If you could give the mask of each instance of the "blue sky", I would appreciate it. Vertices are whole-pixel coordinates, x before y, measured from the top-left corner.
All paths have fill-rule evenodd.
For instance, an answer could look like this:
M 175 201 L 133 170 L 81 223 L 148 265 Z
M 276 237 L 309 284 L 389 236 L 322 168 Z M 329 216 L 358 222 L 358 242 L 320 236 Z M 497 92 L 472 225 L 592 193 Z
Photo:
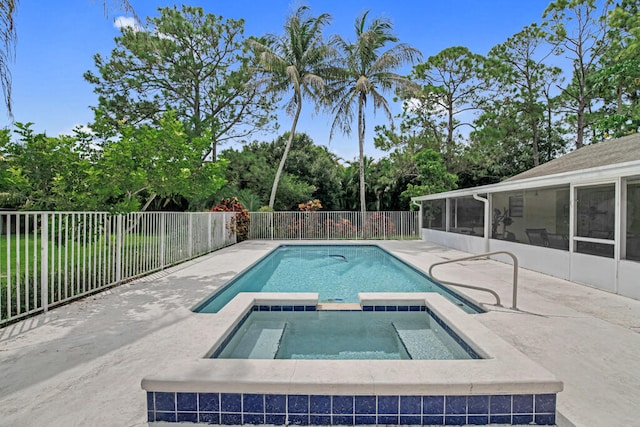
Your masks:
M 114 46 L 113 40 L 120 32 L 113 22 L 124 13 L 114 8 L 118 0 L 107 0 L 108 18 L 105 14 L 102 0 L 66 0 L 62 2 L 50 1 L 23 1 L 19 3 L 16 21 L 18 36 L 15 61 L 12 65 L 14 114 L 15 121 L 34 123 L 34 129 L 52 136 L 70 132 L 75 126 L 89 123 L 93 116 L 90 106 L 97 104 L 97 97 L 82 76 L 85 71 L 93 68 L 93 54 L 108 55 Z M 390 19 L 400 40 L 420 50 L 425 59 L 448 47 L 458 45 L 466 46 L 476 53 L 486 54 L 491 47 L 504 41 L 527 25 L 539 21 L 550 0 L 453 0 L 445 1 L 423 0 L 340 0 L 310 1 L 273 0 L 263 1 L 241 0 L 200 1 L 205 11 L 228 18 L 245 18 L 245 35 L 280 34 L 285 18 L 302 3 L 310 6 L 313 14 L 330 13 L 334 19 L 326 31 L 327 35 L 338 34 L 353 41 L 353 22 L 363 10 L 371 10 L 371 16 L 383 16 Z M 329 130 L 331 119 L 328 115 L 314 115 L 310 104 L 303 104 L 303 114 L 297 130 L 307 132 L 317 144 L 328 145 L 330 150 L 347 161 L 357 157 L 357 136 L 336 135 L 329 145 Z M 157 7 L 174 6 L 174 2 L 146 0 L 129 0 L 141 18 L 157 15 Z M 385 155 L 373 148 L 373 128 L 375 123 L 383 123 L 384 115 L 368 116 L 365 154 L 376 157 Z M 280 131 L 289 130 L 291 118 L 283 114 L 279 118 Z M 5 127 L 12 125 L 3 107 L 0 126 Z M 273 140 L 277 135 L 260 135 L 260 140 Z M 393 105 L 394 110 L 399 113 L 400 105 Z

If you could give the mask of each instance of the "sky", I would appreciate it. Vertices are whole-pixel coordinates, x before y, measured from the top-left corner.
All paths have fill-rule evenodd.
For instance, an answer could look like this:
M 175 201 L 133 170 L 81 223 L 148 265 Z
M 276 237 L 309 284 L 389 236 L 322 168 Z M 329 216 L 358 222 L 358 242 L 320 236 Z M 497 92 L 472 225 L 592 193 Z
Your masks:
M 93 56 L 97 53 L 107 57 L 115 45 L 114 40 L 120 32 L 117 24 L 125 14 L 117 8 L 119 0 L 106 0 L 106 14 L 103 0 L 67 0 L 61 1 L 19 1 L 16 19 L 18 37 L 15 62 L 11 64 L 14 121 L 32 122 L 34 130 L 52 136 L 70 132 L 75 126 L 83 126 L 92 121 L 93 113 L 90 107 L 98 104 L 91 85 L 82 78 L 85 71 L 94 69 Z M 325 31 L 326 35 L 338 34 L 348 40 L 354 40 L 354 19 L 365 10 L 370 10 L 370 16 L 381 16 L 392 20 L 395 34 L 401 42 L 409 44 L 422 52 L 424 60 L 450 46 L 465 46 L 476 53 L 485 54 L 495 45 L 503 42 L 529 24 L 539 21 L 550 0 L 450 0 L 446 1 L 424 0 L 267 0 L 210 0 L 193 4 L 203 7 L 205 12 L 245 21 L 245 35 L 281 34 L 285 19 L 300 5 L 310 6 L 313 16 L 327 12 L 334 18 Z M 330 150 L 346 161 L 355 160 L 358 154 L 357 130 L 349 136 L 337 134 L 329 141 L 330 114 L 315 114 L 311 103 L 304 103 L 297 131 L 309 134 L 316 144 L 328 146 Z M 374 125 L 387 123 L 383 114 L 368 112 L 364 154 L 378 158 L 386 154 L 373 147 Z M 158 7 L 171 7 L 177 3 L 151 0 L 129 0 L 139 17 L 158 16 Z M 281 133 L 290 128 L 292 118 L 282 113 L 277 117 Z M 3 102 L 0 114 L 0 127 L 12 127 Z M 272 141 L 278 134 L 265 134 L 254 137 L 259 140 Z M 392 102 L 393 94 L 388 94 L 394 113 L 401 112 L 401 104 Z M 408 74 L 412 68 L 406 67 L 398 72 Z

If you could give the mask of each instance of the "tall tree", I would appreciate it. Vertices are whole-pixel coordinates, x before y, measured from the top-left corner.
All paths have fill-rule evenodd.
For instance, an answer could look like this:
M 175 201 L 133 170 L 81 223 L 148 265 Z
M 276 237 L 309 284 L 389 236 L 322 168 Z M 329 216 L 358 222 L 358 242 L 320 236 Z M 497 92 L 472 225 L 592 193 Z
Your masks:
M 524 122 L 517 103 L 508 96 L 496 99 L 490 100 L 474 123 L 475 129 L 469 134 L 470 144 L 465 147 L 457 159 L 456 171 L 458 176 L 458 186 L 464 188 L 495 183 L 533 167 L 533 161 L 532 148 L 530 143 L 531 133 L 528 124 Z
M 160 207 L 172 200 L 185 200 L 188 204 L 193 199 L 211 197 L 225 182 L 223 172 L 228 164 L 224 159 L 217 162 L 202 162 L 200 154 L 210 144 L 206 137 L 191 138 L 185 130 L 184 124 L 176 118 L 174 112 L 166 112 L 154 124 L 132 125 L 123 126 L 119 137 L 110 139 L 100 149 L 101 156 L 98 163 L 102 188 L 110 202 L 112 209 L 118 211 L 145 211 L 156 202 L 161 202 Z
M 404 113 L 405 119 L 411 122 L 413 126 L 419 129 L 438 142 L 446 164 L 449 170 L 452 166 L 456 143 L 456 133 L 461 127 L 473 125 L 469 122 L 459 119 L 463 114 L 477 109 L 480 101 L 480 95 L 486 88 L 485 80 L 483 74 L 485 58 L 480 55 L 472 53 L 467 47 L 455 46 L 443 50 L 436 55 L 429 57 L 426 62 L 416 65 L 413 70 L 411 76 L 413 80 L 423 85 L 421 91 L 416 94 L 410 94 L 413 98 L 406 106 Z
M 2 46 L 0 48 L 0 85 L 2 88 L 6 108 L 10 117 L 12 114 L 12 104 L 11 91 L 12 79 L 10 65 L 14 58 L 15 54 L 15 46 L 17 38 L 15 23 L 15 16 L 19 0 L 2 0 L 0 3 L 0 43 Z M 130 13 L 138 20 L 134 10 L 128 0 L 112 0 L 117 7 L 125 12 Z M 103 5 L 105 13 L 108 17 L 107 1 L 103 0 Z
M 532 24 L 508 39 L 503 43 L 493 47 L 488 56 L 507 67 L 494 67 L 499 70 L 493 77 L 501 96 L 509 96 L 513 104 L 522 116 L 521 120 L 527 124 L 528 138 L 532 148 L 533 166 L 538 166 L 541 162 L 540 149 L 544 116 L 547 106 L 548 99 L 545 95 L 550 84 L 560 81 L 561 68 L 546 65 L 545 62 L 554 51 L 553 45 L 547 43 L 547 35 L 537 24 Z
M 567 58 L 573 62 L 572 79 L 568 85 L 562 89 L 562 97 L 565 101 L 565 111 L 570 121 L 574 123 L 576 149 L 582 147 L 586 141 L 585 132 L 589 127 L 588 115 L 592 108 L 595 95 L 593 86 L 590 81 L 599 60 L 608 48 L 606 36 L 608 22 L 606 18 L 612 4 L 612 0 L 606 0 L 600 4 L 594 0 L 556 0 L 549 4 L 543 15 L 545 23 L 549 24 L 551 36 L 557 39 Z
M 201 7 L 184 6 L 179 10 L 175 8 L 160 8 L 160 16 L 148 19 L 147 30 L 141 31 L 137 28 L 124 28 L 121 35 L 116 38 L 116 47 L 106 59 L 97 54 L 94 58 L 99 75 L 89 71 L 84 76 L 94 86 L 94 90 L 99 96 L 99 104 L 96 110 L 96 123 L 91 127 L 106 136 L 110 136 L 124 126 L 151 123 L 167 111 L 174 111 L 178 119 L 182 121 L 190 138 L 209 137 L 209 144 L 200 154 L 203 159 L 216 160 L 218 145 L 230 140 L 241 140 L 268 123 L 271 102 L 262 92 L 253 77 L 251 57 L 247 52 L 243 35 L 243 20 L 226 19 L 212 14 L 205 14 Z
M 342 192 L 341 172 L 343 168 L 337 161 L 337 157 L 323 146 L 316 145 L 310 137 L 303 133 L 297 133 L 293 140 L 286 164 L 281 176 L 277 198 L 274 206 L 275 210 L 295 210 L 299 203 L 312 199 L 319 199 L 326 210 L 339 209 Z M 221 152 L 222 157 L 229 161 L 229 167 L 224 171 L 229 184 L 222 191 L 226 197 L 234 196 L 245 190 L 250 191 L 263 203 L 267 201 L 270 194 L 272 179 L 275 175 L 277 162 L 281 159 L 289 134 L 285 133 L 271 142 L 254 142 L 243 146 L 241 150 L 228 149 Z
M 601 103 L 600 107 L 595 113 L 595 126 L 599 139 L 604 139 L 612 137 L 619 137 L 636 132 L 640 132 L 640 4 L 634 0 L 621 0 L 609 13 L 607 17 L 609 21 L 609 29 L 607 37 L 609 47 L 600 59 L 599 68 L 593 75 L 593 86 Z
M 301 110 L 303 98 L 308 97 L 316 100 L 319 91 L 324 88 L 327 66 L 332 54 L 332 48 L 323 42 L 322 30 L 330 22 L 331 18 L 329 14 L 322 14 L 318 17 L 310 16 L 308 6 L 300 6 L 285 22 L 283 35 L 279 36 L 270 34 L 265 36 L 262 40 L 252 40 L 252 45 L 257 53 L 262 70 L 270 77 L 269 90 L 278 94 L 288 93 L 292 90 L 291 97 L 286 105 L 286 112 L 293 116 L 289 137 L 275 176 L 269 201 L 269 207 L 273 208 L 275 201 L 278 185 L 295 133 Z
M 392 24 L 388 19 L 376 18 L 367 24 L 368 10 L 359 16 L 355 21 L 356 39 L 352 44 L 337 36 L 335 41 L 342 53 L 338 67 L 333 78 L 333 86 L 329 92 L 328 99 L 332 106 L 334 118 L 331 130 L 331 136 L 338 129 L 350 135 L 354 116 L 357 112 L 360 174 L 360 207 L 363 217 L 366 210 L 366 200 L 364 142 L 366 126 L 365 108 L 370 99 L 374 110 L 381 109 L 391 122 L 393 118 L 388 102 L 384 94 L 394 89 L 408 91 L 410 87 L 415 89 L 415 84 L 405 77 L 394 72 L 404 65 L 413 63 L 421 58 L 421 52 L 407 44 L 399 43 L 385 50 L 388 43 L 395 43 L 399 40 L 392 32 Z
M 426 149 L 417 153 L 413 156 L 419 172 L 415 185 L 411 183 L 407 185 L 407 189 L 401 195 L 408 205 L 411 197 L 448 191 L 457 188 L 457 176 L 448 172 L 439 152 L 430 149 Z

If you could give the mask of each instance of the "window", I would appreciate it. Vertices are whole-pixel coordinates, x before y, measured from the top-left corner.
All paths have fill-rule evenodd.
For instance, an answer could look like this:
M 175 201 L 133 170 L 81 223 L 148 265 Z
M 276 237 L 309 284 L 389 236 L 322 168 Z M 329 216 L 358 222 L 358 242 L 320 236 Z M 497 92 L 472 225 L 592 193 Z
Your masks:
M 626 259 L 640 261 L 640 180 L 633 181 L 628 181 L 627 188 L 626 233 Z
M 518 191 L 496 193 L 492 194 L 492 211 L 491 238 L 505 240 L 569 251 L 569 185 L 559 187 L 530 189 Z
M 423 228 L 438 230 L 445 230 L 446 201 L 445 199 L 441 199 L 437 200 L 422 201 Z
M 450 199 L 450 218 L 449 231 L 455 233 L 466 234 L 483 237 L 484 235 L 484 203 L 475 199 L 471 196 L 463 197 Z
M 591 241 L 585 241 L 577 240 L 576 247 L 577 252 L 613 258 L 614 254 L 614 247 L 613 243 L 615 227 L 615 184 L 607 184 L 603 185 L 590 187 L 579 187 L 576 191 L 577 202 L 576 209 L 576 236 L 584 238 L 603 240 L 611 240 L 610 244 Z

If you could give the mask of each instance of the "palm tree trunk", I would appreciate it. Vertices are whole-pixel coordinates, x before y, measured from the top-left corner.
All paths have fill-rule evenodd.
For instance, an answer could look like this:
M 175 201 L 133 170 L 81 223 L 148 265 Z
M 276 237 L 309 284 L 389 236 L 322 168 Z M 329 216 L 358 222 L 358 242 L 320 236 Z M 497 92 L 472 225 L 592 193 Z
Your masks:
M 288 139 L 274 179 L 269 203 L 269 207 L 273 209 L 274 204 L 278 185 L 288 155 L 294 136 L 302 105 L 300 96 L 296 94 L 297 102 L 297 106 L 295 114 Z
M 362 217 L 362 225 L 364 228 L 364 224 L 366 212 L 365 170 L 364 159 L 364 139 L 365 129 L 364 114 L 363 110 L 365 101 L 364 95 L 361 95 L 359 100 L 358 117 L 359 152 L 359 164 L 360 186 L 360 201 Z

